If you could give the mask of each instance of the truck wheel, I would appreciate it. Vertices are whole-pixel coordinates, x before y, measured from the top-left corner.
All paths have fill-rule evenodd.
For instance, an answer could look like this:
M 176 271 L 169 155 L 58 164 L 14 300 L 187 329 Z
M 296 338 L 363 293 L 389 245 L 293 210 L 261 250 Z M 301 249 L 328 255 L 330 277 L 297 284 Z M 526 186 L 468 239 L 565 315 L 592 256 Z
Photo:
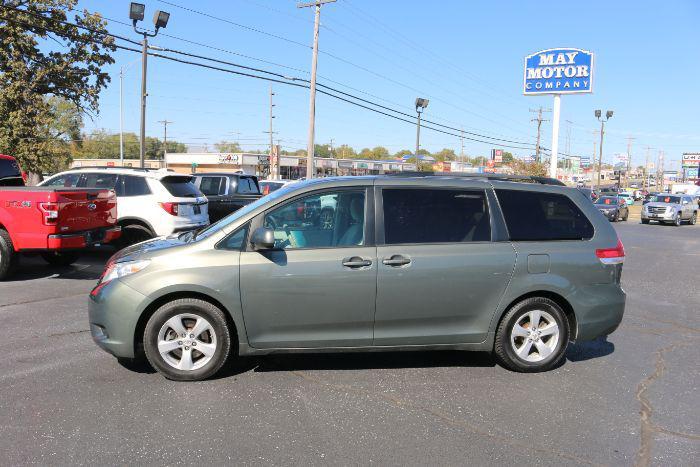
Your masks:
M 137 224 L 132 224 L 128 225 L 122 226 L 121 235 L 114 245 L 119 249 L 148 240 L 154 237 L 153 233 L 147 227 Z
M 690 225 L 695 225 L 697 221 L 697 214 L 698 213 L 694 212 L 691 217 L 690 222 L 689 220 Z
M 49 252 L 42 252 L 41 257 L 48 263 L 54 266 L 68 266 L 74 263 L 79 258 L 79 254 L 75 252 L 47 251 Z
M 146 325 L 143 338 L 143 344 L 146 356 L 150 364 L 160 373 L 168 379 L 179 381 L 195 381 L 205 379 L 213 375 L 221 369 L 231 353 L 235 353 L 235 346 L 232 350 L 231 339 L 232 334 L 223 311 L 209 302 L 197 299 L 184 298 L 175 300 L 163 305 L 151 316 Z
M 510 370 L 520 372 L 537 372 L 551 370 L 563 359 L 569 341 L 569 323 L 565 314 L 559 305 L 550 299 L 542 297 L 533 297 L 524 300 L 512 307 L 503 318 L 497 329 L 494 345 L 494 351 L 500 364 Z
M 682 222 L 681 214 L 679 213 L 677 213 L 674 219 L 673 224 L 678 227 L 679 226 L 681 226 Z
M 0 281 L 10 275 L 16 267 L 19 255 L 14 250 L 13 244 L 8 232 L 3 229 L 0 229 Z

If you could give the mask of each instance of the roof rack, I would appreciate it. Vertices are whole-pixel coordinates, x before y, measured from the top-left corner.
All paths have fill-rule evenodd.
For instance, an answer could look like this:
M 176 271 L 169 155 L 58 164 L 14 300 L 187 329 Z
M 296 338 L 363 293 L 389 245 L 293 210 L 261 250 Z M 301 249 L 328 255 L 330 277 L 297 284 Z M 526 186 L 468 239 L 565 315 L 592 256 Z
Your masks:
M 142 172 L 150 172 L 161 171 L 166 170 L 170 172 L 175 172 L 171 169 L 159 168 L 142 168 L 138 167 L 118 166 L 82 166 L 78 167 L 75 167 L 68 169 L 69 171 L 86 169 L 95 170 L 130 170 Z
M 399 172 L 397 173 L 387 174 L 387 176 L 394 177 L 442 177 L 465 178 L 470 178 L 484 180 L 507 181 L 525 183 L 534 183 L 546 185 L 551 185 L 566 186 L 563 182 L 557 179 L 548 177 L 534 176 L 483 173 L 446 173 L 424 172 Z

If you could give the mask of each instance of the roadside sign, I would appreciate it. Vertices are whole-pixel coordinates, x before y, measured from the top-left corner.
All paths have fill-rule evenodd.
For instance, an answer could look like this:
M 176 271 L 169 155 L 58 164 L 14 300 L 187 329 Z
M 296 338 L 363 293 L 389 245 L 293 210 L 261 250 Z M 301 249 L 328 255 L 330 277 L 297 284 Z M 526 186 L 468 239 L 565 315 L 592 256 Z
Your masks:
M 682 165 L 685 167 L 692 167 L 700 165 L 700 153 L 683 153 L 682 156 Z
M 524 95 L 555 94 L 592 93 L 594 54 L 586 50 L 574 48 L 556 48 L 545 50 L 526 56 L 523 83 L 523 91 Z

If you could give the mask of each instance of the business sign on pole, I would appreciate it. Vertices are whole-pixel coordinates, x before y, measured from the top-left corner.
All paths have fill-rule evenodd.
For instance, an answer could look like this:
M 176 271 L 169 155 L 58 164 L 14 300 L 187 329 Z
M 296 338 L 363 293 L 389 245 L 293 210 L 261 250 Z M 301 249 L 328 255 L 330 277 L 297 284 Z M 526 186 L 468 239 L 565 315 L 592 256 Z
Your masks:
M 502 162 L 503 154 L 503 150 L 501 149 L 492 149 L 491 152 L 491 159 L 496 163 L 500 163 Z
M 697 166 L 693 168 L 686 168 L 685 170 L 685 174 L 686 178 L 697 179 L 698 177 L 699 172 L 699 168 Z
M 682 162 L 683 166 L 695 166 L 700 165 L 700 153 L 683 153 L 682 156 Z
M 594 59 L 594 53 L 585 50 L 573 48 L 556 48 L 542 51 L 526 56 L 523 83 L 523 91 L 524 95 L 557 94 L 592 93 Z

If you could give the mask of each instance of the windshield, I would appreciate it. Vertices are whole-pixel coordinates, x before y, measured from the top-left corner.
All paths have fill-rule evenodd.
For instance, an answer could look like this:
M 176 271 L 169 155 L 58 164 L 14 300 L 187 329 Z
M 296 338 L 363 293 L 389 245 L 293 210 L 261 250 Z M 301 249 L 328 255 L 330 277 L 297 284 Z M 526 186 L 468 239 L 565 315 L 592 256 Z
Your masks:
M 654 201 L 656 202 L 665 203 L 676 204 L 680 204 L 680 200 L 681 201 L 679 196 L 663 195 L 656 195 Z
M 599 205 L 608 205 L 613 206 L 617 205 L 617 198 L 615 197 L 603 196 L 596 200 L 594 204 Z
M 619 193 L 618 196 L 624 198 L 628 198 L 630 195 L 627 193 Z
M 294 185 L 290 187 L 285 187 L 261 198 L 247 205 L 210 225 L 196 234 L 196 239 L 203 239 L 235 222 L 239 219 L 263 205 L 273 201 L 285 195 L 296 188 Z

